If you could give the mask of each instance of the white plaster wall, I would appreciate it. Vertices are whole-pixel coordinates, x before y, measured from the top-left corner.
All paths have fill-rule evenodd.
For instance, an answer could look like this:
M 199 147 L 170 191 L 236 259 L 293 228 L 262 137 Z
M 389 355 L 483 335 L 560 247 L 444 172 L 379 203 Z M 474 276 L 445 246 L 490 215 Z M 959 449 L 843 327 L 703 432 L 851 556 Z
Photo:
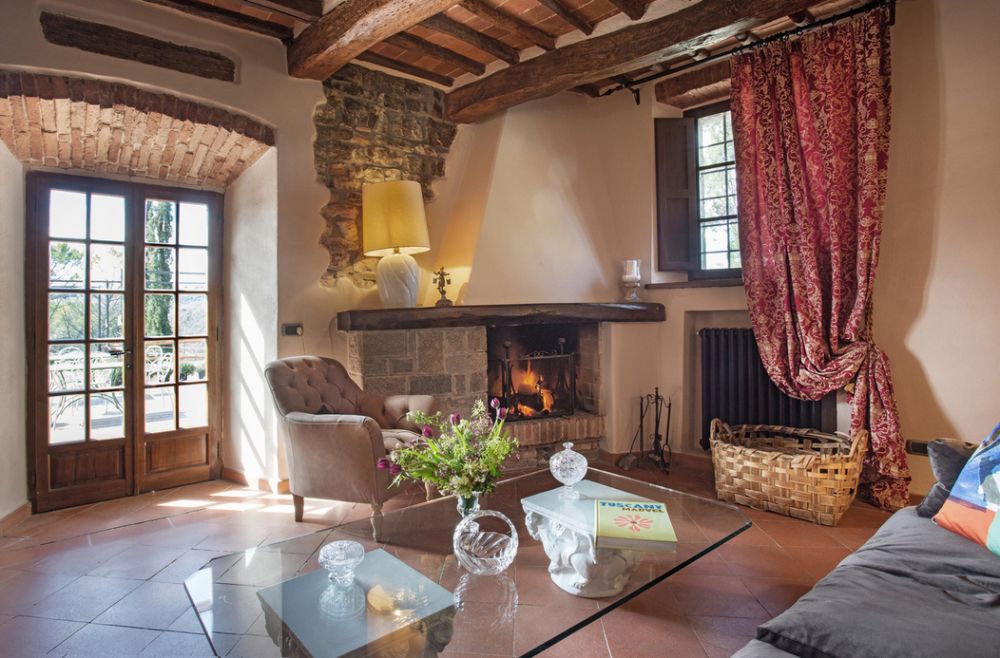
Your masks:
M 24 256 L 25 196 L 23 167 L 4 145 L 0 142 L 0 310 L 0 362 L 3 366 L 3 375 L 0 379 L 0 519 L 27 502 L 27 478 L 25 429 L 26 417 L 25 397 L 26 365 L 24 322 Z
M 275 425 L 275 410 L 263 375 L 264 365 L 277 356 L 278 310 L 277 271 L 278 254 L 277 151 L 272 148 L 230 186 L 226 193 L 224 257 L 226 265 L 225 272 L 224 326 L 227 400 L 223 446 L 226 467 L 242 472 L 254 485 L 259 479 L 274 480 L 282 470 L 283 458 Z

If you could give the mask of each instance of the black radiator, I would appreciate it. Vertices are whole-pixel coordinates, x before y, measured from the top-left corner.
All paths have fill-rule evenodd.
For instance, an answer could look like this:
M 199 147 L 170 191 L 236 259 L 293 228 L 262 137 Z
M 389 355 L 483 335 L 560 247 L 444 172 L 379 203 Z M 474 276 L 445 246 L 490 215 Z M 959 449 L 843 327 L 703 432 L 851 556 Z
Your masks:
M 763 367 L 752 329 L 724 329 L 710 328 L 700 330 L 701 351 L 702 419 L 702 448 L 709 449 L 710 420 L 717 417 L 730 424 L 765 424 L 818 429 L 825 432 L 833 432 L 836 428 L 836 392 L 829 394 L 819 401 L 798 400 L 781 392 L 770 379 Z

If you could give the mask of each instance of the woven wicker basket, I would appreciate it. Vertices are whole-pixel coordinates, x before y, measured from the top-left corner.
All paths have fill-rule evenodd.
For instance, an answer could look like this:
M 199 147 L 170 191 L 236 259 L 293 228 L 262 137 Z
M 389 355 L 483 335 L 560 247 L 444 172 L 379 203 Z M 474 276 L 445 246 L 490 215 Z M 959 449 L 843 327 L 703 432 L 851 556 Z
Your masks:
M 835 526 L 851 504 L 856 495 L 862 463 L 868 442 L 868 431 L 860 430 L 851 437 L 841 434 L 826 434 L 816 430 L 764 425 L 739 425 L 731 427 L 718 418 L 711 423 L 711 446 L 717 493 L 719 499 L 744 505 L 755 509 L 773 512 L 829 526 Z

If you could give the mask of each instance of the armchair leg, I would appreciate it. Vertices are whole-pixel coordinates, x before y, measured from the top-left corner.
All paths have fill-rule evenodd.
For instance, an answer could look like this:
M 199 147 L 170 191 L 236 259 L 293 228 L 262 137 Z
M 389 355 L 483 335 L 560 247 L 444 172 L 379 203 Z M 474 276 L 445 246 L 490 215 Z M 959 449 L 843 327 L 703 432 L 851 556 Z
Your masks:
M 298 495 L 292 494 L 295 521 L 299 522 L 303 521 L 304 511 L 304 497 Z
M 373 531 L 373 539 L 376 541 L 381 541 L 383 521 L 382 507 L 382 503 L 373 503 L 371 506 L 372 511 L 371 518 L 371 523 Z
M 430 483 L 425 482 L 424 484 L 426 497 L 425 495 L 426 502 L 432 500 L 433 494 L 432 487 Z

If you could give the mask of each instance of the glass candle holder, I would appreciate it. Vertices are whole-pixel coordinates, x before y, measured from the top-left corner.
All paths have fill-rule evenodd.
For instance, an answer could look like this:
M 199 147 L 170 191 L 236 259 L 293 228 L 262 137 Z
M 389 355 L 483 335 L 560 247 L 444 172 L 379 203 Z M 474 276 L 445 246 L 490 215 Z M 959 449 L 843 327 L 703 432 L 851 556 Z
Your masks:
M 637 293 L 641 283 L 641 275 L 640 273 L 641 259 L 627 259 L 622 262 L 622 274 L 621 278 L 624 295 L 623 300 L 629 302 L 634 302 L 641 301 Z
M 321 566 L 328 571 L 330 581 L 341 587 L 348 587 L 353 583 L 355 569 L 363 561 L 365 554 L 364 547 L 358 542 L 346 540 L 340 540 L 326 545 L 320 550 L 319 561 Z

